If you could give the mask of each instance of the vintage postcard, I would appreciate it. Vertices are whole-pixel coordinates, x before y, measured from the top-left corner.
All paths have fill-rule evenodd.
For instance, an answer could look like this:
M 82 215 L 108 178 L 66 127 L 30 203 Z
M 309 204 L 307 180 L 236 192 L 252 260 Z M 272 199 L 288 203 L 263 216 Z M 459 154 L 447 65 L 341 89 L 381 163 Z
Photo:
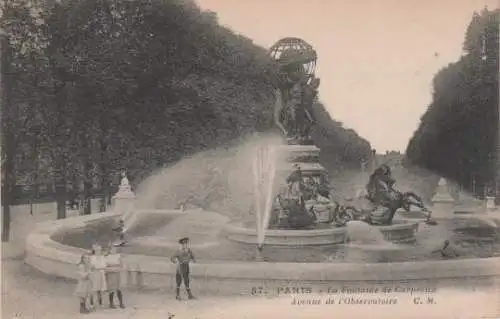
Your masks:
M 1 198 L 2 242 L 1 246 L 2 318 L 156 318 L 167 319 L 274 318 L 404 318 L 461 319 L 500 318 L 500 213 L 499 2 L 495 0 L 418 1 L 386 0 L 42 0 L 3 0 L 0 4 Z

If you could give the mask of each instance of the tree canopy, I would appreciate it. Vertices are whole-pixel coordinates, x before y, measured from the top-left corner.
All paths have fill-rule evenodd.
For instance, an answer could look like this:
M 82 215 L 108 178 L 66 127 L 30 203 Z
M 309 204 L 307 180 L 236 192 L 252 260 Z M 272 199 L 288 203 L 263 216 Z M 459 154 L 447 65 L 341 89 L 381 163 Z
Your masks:
M 495 148 L 498 136 L 498 44 L 498 20 L 499 10 L 491 11 L 485 9 L 480 13 L 475 13 L 466 31 L 463 47 L 464 54 L 456 63 L 451 63 L 436 74 L 433 81 L 433 99 L 426 112 L 421 118 L 420 125 L 409 142 L 406 153 L 408 162 L 428 169 L 457 182 L 468 190 L 472 190 L 474 183 L 480 190 L 485 185 L 491 185 L 495 176 Z
M 81 184 L 87 198 L 96 184 L 107 197 L 118 181 L 120 171 L 126 169 L 132 182 L 137 183 L 155 169 L 179 160 L 182 156 L 229 143 L 255 131 L 266 131 L 273 126 L 272 116 L 273 94 L 272 79 L 274 67 L 265 49 L 254 44 L 251 40 L 219 25 L 215 13 L 200 10 L 193 2 L 177 0 L 121 1 L 97 0 L 68 0 L 57 2 L 44 2 L 44 7 L 37 7 L 28 0 L 7 0 L 3 2 L 1 24 L 6 33 L 7 46 L 2 46 L 2 56 L 8 56 L 8 68 L 2 68 L 3 88 L 8 94 L 8 102 L 2 103 L 3 131 L 12 133 L 10 138 L 2 142 L 10 145 L 4 157 L 13 159 L 11 167 L 16 173 L 11 184 L 35 184 L 53 180 L 59 204 L 59 217 L 65 217 L 63 204 L 69 184 L 79 194 Z M 356 164 L 369 155 L 370 145 L 353 131 L 344 129 L 339 123 L 332 120 L 321 103 L 316 103 L 315 110 L 320 121 L 315 140 L 329 155 L 326 159 Z

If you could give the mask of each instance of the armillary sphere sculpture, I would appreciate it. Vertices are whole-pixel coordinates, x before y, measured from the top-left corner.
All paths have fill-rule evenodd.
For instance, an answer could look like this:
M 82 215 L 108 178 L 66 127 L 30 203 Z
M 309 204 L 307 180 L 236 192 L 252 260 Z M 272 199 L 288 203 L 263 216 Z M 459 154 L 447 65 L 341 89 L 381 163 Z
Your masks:
M 311 140 L 310 135 L 312 126 L 315 122 L 312 106 L 317 96 L 320 80 L 315 77 L 317 54 L 313 47 L 302 39 L 289 37 L 281 39 L 270 48 L 269 52 L 269 56 L 276 62 L 277 74 L 274 84 L 276 89 L 276 97 L 274 113 L 274 120 L 276 125 L 287 139 L 290 144 L 310 144 Z

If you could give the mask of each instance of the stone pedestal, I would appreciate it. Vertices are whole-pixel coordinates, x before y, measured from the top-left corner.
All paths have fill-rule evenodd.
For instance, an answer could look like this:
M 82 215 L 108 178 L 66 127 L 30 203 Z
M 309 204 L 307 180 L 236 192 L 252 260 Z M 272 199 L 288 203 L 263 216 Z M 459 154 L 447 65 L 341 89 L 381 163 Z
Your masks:
M 495 197 L 491 196 L 487 196 L 485 199 L 485 210 L 488 212 L 494 211 L 496 210 Z
M 454 214 L 455 199 L 451 195 L 445 179 L 441 178 L 436 189 L 435 194 L 431 201 L 433 205 L 432 210 L 432 217 L 439 219 L 449 219 L 453 218 Z
M 275 149 L 278 157 L 281 162 L 276 166 L 277 174 L 276 178 L 280 179 L 284 179 L 290 175 L 290 174 L 298 169 L 300 169 L 304 179 L 311 178 L 318 182 L 321 180 L 326 181 L 326 171 L 319 161 L 319 157 L 320 149 L 313 145 L 287 145 L 283 146 L 280 146 Z
M 135 200 L 135 194 L 132 192 L 131 187 L 125 173 L 123 173 L 121 181 L 118 192 L 114 195 L 112 199 L 113 207 L 113 211 L 122 213 L 122 219 L 124 222 L 125 229 L 129 228 L 133 222 L 135 208 L 134 204 Z

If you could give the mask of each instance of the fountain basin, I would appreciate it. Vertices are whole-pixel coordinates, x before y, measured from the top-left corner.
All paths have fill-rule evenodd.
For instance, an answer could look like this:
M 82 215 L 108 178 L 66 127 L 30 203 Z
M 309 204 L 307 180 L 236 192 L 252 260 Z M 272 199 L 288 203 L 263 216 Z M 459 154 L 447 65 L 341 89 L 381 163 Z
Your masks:
M 332 285 L 364 283 L 372 281 L 414 286 L 420 284 L 439 283 L 456 285 L 457 277 L 472 283 L 483 281 L 489 282 L 500 275 L 499 254 L 484 258 L 476 258 L 449 260 L 400 259 L 408 261 L 388 262 L 384 260 L 386 254 L 394 254 L 395 250 L 383 248 L 376 245 L 340 245 L 336 246 L 348 248 L 346 262 L 265 262 L 212 259 L 208 260 L 200 258 L 197 263 L 192 265 L 193 289 L 200 292 L 211 293 L 251 294 L 256 287 L 263 287 L 276 293 L 284 287 L 310 286 L 315 287 L 328 287 Z M 54 239 L 54 234 L 65 231 L 74 232 L 84 228 L 93 227 L 116 219 L 121 215 L 117 213 L 103 213 L 48 222 L 40 223 L 28 237 L 26 243 L 25 262 L 43 272 L 51 275 L 76 279 L 76 265 L 81 255 L 86 249 Z M 153 256 L 147 249 L 139 253 L 123 253 L 124 267 L 124 278 L 129 286 L 144 286 L 154 288 L 171 288 L 175 286 L 175 266 L 171 263 L 169 254 Z M 174 211 L 149 211 L 143 220 L 148 223 L 155 215 L 172 216 L 182 216 L 186 212 Z M 307 246 L 306 250 L 311 250 L 313 246 Z M 198 247 L 195 254 L 202 248 Z
M 293 230 L 270 229 L 266 230 L 265 235 L 264 245 L 281 246 L 313 246 L 339 244 L 344 243 L 346 234 L 345 229 L 341 228 L 325 228 L 323 229 Z M 223 230 L 224 234 L 229 240 L 246 244 L 258 244 L 257 230 L 241 223 L 228 223 Z
M 281 246 L 307 246 L 330 245 L 335 245 L 344 243 L 346 238 L 346 229 L 343 227 L 332 227 L 325 228 L 300 230 L 270 229 L 266 230 L 264 245 Z M 415 241 L 415 234 L 418 230 L 418 222 L 402 221 L 394 221 L 394 225 L 382 226 L 373 226 L 381 231 L 387 241 L 398 243 L 410 243 Z M 246 244 L 258 244 L 256 229 L 242 223 L 228 223 L 223 230 L 224 234 L 229 240 Z
M 252 294 L 257 287 L 265 289 L 270 293 L 278 293 L 284 287 L 314 287 L 322 289 L 331 285 L 365 283 L 369 281 L 383 282 L 387 284 L 409 285 L 414 286 L 420 283 L 429 286 L 429 282 L 456 285 L 456 278 L 469 278 L 468 281 L 489 280 L 500 275 L 500 270 L 497 266 L 500 261 L 498 257 L 489 258 L 435 261 L 377 263 L 369 262 L 327 263 L 304 263 L 288 262 L 280 263 L 206 260 L 200 260 L 191 266 L 193 281 L 192 287 L 195 291 L 207 293 Z M 102 213 L 97 215 L 83 216 L 39 224 L 35 230 L 27 237 L 25 262 L 43 272 L 52 275 L 73 279 L 77 276 L 76 265 L 84 249 L 57 242 L 51 239 L 52 234 L 63 229 L 75 229 L 107 219 L 118 218 L 119 214 Z M 154 288 L 171 288 L 175 286 L 175 267 L 170 260 L 170 256 L 161 257 L 144 254 L 123 254 L 124 266 L 124 277 L 128 286 L 142 286 Z M 359 247 L 362 252 L 371 248 Z
M 380 230 L 384 236 L 385 240 L 395 243 L 413 243 L 416 239 L 415 235 L 418 230 L 419 226 L 419 222 L 413 222 L 398 220 L 394 220 L 392 225 L 384 226 L 375 226 Z
M 145 237 L 136 238 L 132 239 L 131 243 L 138 244 L 142 246 L 151 247 L 162 247 L 175 250 L 179 248 L 179 243 L 176 241 L 172 241 L 160 236 L 149 236 Z M 196 243 L 191 243 L 190 246 L 192 250 L 204 249 L 211 248 L 219 246 L 220 243 L 215 241 L 208 241 L 210 242 Z
M 344 245 L 346 249 L 344 250 L 345 254 L 344 259 L 350 262 L 363 263 L 385 263 L 397 258 L 399 257 L 395 255 L 399 252 L 402 253 L 404 252 L 404 248 L 398 245 L 392 243 L 380 244 L 365 244 L 349 243 Z

